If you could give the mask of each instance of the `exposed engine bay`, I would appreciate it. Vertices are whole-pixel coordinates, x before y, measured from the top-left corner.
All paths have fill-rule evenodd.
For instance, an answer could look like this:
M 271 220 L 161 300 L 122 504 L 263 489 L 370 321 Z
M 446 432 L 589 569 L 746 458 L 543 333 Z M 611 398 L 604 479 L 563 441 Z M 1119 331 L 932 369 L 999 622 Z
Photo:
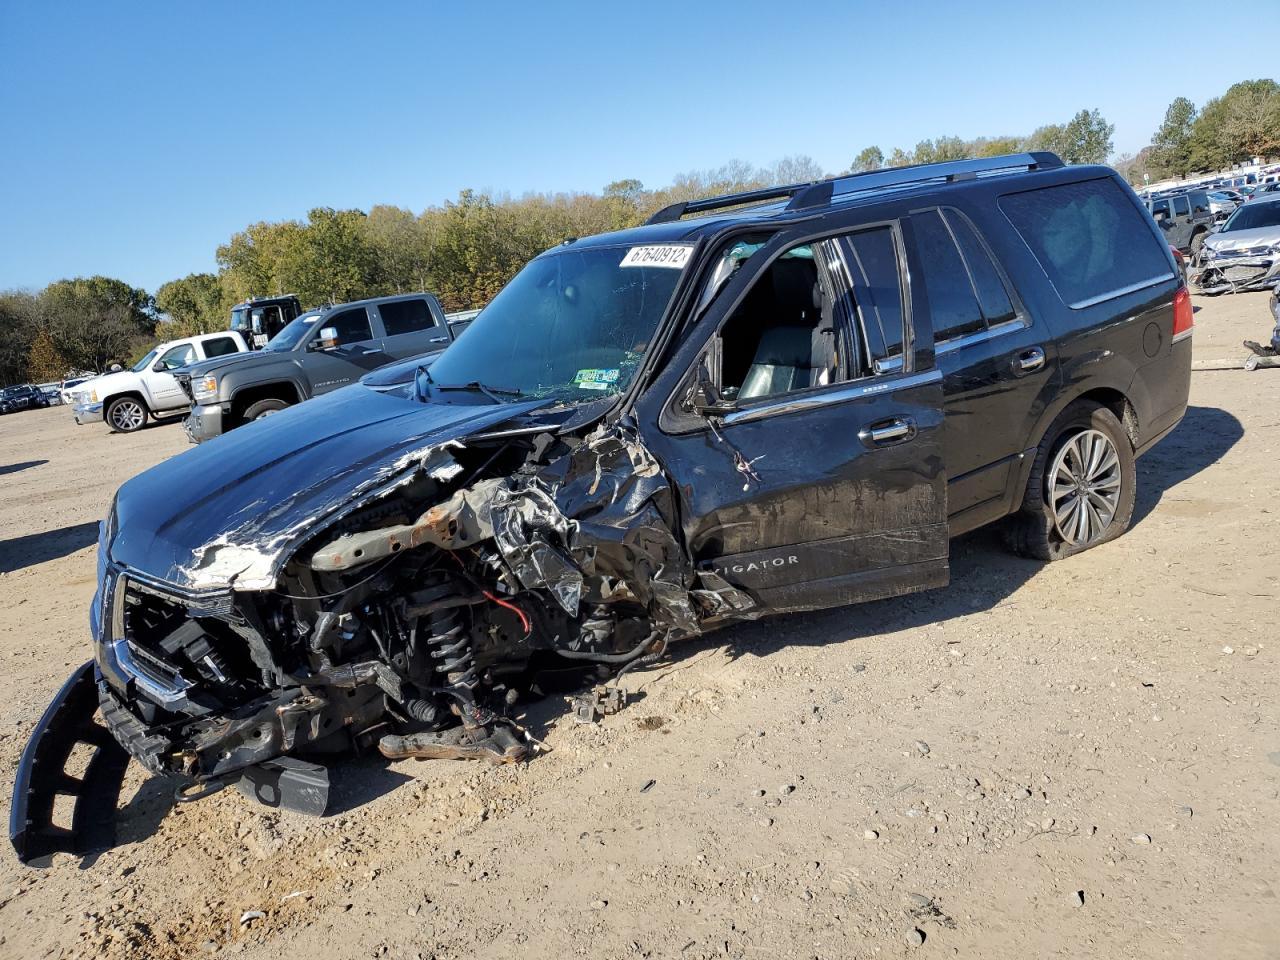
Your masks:
M 659 657 L 671 641 L 697 634 L 714 621 L 753 615 L 753 599 L 710 571 L 696 571 L 680 542 L 674 497 L 663 472 L 631 428 L 614 424 L 582 438 L 526 433 L 430 448 L 388 491 L 311 534 L 286 560 L 274 589 L 234 590 L 214 598 L 184 597 L 125 572 L 105 579 L 100 600 L 110 640 L 97 650 L 102 714 L 113 737 L 151 773 L 176 778 L 186 799 L 232 784 L 286 806 L 319 813 L 326 787 L 313 782 L 323 769 L 281 757 L 373 748 L 389 758 L 471 758 L 510 763 L 530 757 L 536 742 L 508 716 L 534 663 L 548 659 L 601 663 L 618 672 Z

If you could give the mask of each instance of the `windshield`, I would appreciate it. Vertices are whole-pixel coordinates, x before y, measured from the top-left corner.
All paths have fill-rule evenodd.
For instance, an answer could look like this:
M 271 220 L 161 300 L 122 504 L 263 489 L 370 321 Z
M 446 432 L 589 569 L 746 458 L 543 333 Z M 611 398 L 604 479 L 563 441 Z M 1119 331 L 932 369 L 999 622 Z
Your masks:
M 438 386 L 461 386 L 478 381 L 494 391 L 517 392 L 524 397 L 587 400 L 621 392 L 627 387 L 650 344 L 691 252 L 692 245 L 615 246 L 559 251 L 534 259 L 510 282 L 430 368 L 430 382 Z
M 288 324 L 273 338 L 267 344 L 264 349 L 270 351 L 288 351 L 293 349 L 302 341 L 320 315 L 317 311 L 299 316 Z
M 149 367 L 156 357 L 158 350 L 154 349 L 149 352 L 131 368 L 132 372 L 140 372 Z
M 1220 233 L 1233 232 L 1261 228 L 1280 226 L 1280 202 L 1262 202 L 1254 201 L 1237 209 L 1221 228 Z

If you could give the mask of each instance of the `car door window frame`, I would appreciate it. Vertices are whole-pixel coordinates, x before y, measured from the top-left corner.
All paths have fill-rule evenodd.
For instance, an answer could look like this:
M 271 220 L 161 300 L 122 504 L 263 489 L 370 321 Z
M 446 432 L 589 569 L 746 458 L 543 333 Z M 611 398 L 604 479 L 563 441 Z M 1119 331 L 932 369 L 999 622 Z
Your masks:
M 313 327 L 312 336 L 308 338 L 308 343 L 318 340 L 323 330 L 330 328 L 333 319 L 347 313 L 363 312 L 368 325 L 369 333 L 367 337 L 355 340 L 346 341 L 339 338 L 338 347 L 342 348 L 357 344 L 371 343 L 381 338 L 375 327 L 375 319 L 366 305 L 358 307 L 349 307 L 334 311 L 330 316 L 322 317 Z
M 936 363 L 917 370 L 922 332 L 930 338 L 928 356 L 932 356 L 930 331 L 928 327 L 921 331 L 916 322 L 910 278 L 909 258 L 901 217 L 889 217 L 827 228 L 811 234 L 792 232 L 765 261 L 755 267 L 749 281 L 717 320 L 715 329 L 669 395 L 664 408 L 671 415 L 663 417 L 662 427 L 667 433 L 682 434 L 716 429 L 715 420 L 727 428 L 743 422 L 788 415 L 815 407 L 846 403 L 862 397 L 908 388 L 942 379 Z M 690 411 L 687 402 L 702 368 L 709 368 L 709 358 L 725 324 L 734 316 L 749 293 L 779 258 L 796 247 L 882 228 L 890 228 L 896 255 L 903 327 L 902 355 L 892 358 L 892 369 L 876 369 L 858 378 L 805 388 L 749 401 L 713 420 Z M 731 236 L 720 239 L 718 250 L 735 239 Z M 848 278 L 853 276 L 847 264 L 842 264 Z M 820 274 L 829 269 L 820 264 Z M 709 282 L 709 274 L 700 281 Z M 837 245 L 841 258 L 845 254 Z
M 198 352 L 192 342 L 171 347 L 157 358 L 156 362 L 162 366 L 162 371 L 152 371 L 168 373 L 173 370 L 189 365 L 199 359 Z M 182 363 L 171 366 L 166 362 L 166 358 L 181 350 L 189 351 L 190 357 Z
M 985 329 L 964 335 L 940 340 L 934 337 L 934 352 L 939 355 L 948 353 L 1004 335 L 1027 328 L 1030 324 L 1030 318 L 1020 297 L 1003 266 L 980 229 L 963 211 L 953 206 L 936 205 L 909 210 L 911 216 L 935 211 L 941 214 L 963 263 L 985 324 Z M 982 308 L 981 298 L 978 294 L 972 266 L 949 221 L 950 216 L 956 216 L 966 223 L 993 267 L 1015 313 L 1014 318 L 995 324 L 989 324 Z

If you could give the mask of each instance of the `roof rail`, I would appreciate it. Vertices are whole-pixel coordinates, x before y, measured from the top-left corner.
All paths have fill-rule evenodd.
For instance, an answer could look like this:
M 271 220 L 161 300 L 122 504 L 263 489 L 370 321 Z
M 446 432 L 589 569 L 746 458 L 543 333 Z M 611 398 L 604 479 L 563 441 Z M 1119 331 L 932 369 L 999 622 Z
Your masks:
M 645 222 L 652 224 L 675 221 L 687 214 L 786 197 L 791 198 L 786 207 L 788 211 L 811 209 L 829 205 L 836 195 L 835 186 L 850 185 L 838 195 L 842 197 L 890 188 L 899 188 L 933 181 L 954 182 L 1010 172 L 1055 169 L 1065 165 L 1058 156 L 1050 152 L 1033 151 L 994 157 L 924 164 L 846 175 L 808 183 L 795 184 L 672 204 L 656 212 Z

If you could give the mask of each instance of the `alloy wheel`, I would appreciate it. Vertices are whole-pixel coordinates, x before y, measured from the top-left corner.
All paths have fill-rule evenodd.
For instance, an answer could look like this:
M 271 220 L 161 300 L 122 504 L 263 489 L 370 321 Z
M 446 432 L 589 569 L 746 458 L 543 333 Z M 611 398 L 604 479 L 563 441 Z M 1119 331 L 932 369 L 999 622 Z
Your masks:
M 1075 433 L 1058 451 L 1048 474 L 1046 497 L 1058 534 L 1067 545 L 1082 546 L 1096 542 L 1105 535 L 1119 507 L 1121 488 L 1121 467 L 1119 455 L 1110 438 L 1103 432 L 1090 429 Z
M 112 426 L 118 430 L 128 432 L 140 428 L 144 421 L 145 414 L 140 404 L 131 400 L 123 400 L 114 404 L 110 412 L 110 421 Z

